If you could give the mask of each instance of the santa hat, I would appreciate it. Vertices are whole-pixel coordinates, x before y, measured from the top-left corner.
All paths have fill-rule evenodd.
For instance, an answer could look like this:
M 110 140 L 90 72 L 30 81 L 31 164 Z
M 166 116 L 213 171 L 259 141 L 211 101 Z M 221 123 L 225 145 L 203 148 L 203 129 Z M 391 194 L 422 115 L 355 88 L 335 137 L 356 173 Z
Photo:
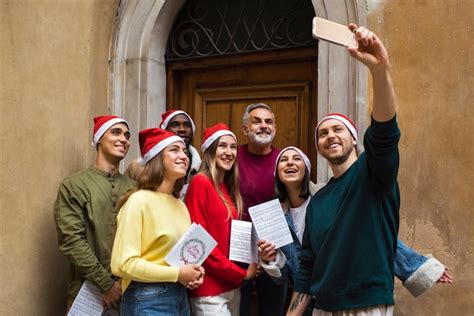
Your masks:
M 233 137 L 237 140 L 236 136 L 232 133 L 227 125 L 223 123 L 217 123 L 215 125 L 205 129 L 204 133 L 203 144 L 202 142 L 201 148 L 202 152 L 203 152 L 208 149 L 211 144 L 222 136 L 228 135 Z
M 142 157 L 138 159 L 137 163 L 143 166 L 159 153 L 165 148 L 169 145 L 175 142 L 182 142 L 184 145 L 184 142 L 181 137 L 177 136 L 173 133 L 159 128 L 149 128 L 139 132 L 139 143 Z
M 302 158 L 304 162 L 306 168 L 308 172 L 308 175 L 310 175 L 311 169 L 311 163 L 309 159 L 299 148 L 293 146 L 289 146 L 282 149 L 276 159 L 275 170 L 274 174 L 276 174 L 278 166 L 279 161 L 283 153 L 289 150 L 293 150 L 297 152 Z
M 166 130 L 168 126 L 168 125 L 172 118 L 178 115 L 183 114 L 188 117 L 191 123 L 192 127 L 193 133 L 195 132 L 195 125 L 193 120 L 190 116 L 190 115 L 183 111 L 179 110 L 170 110 L 161 114 L 162 118 L 162 121 L 160 125 L 160 128 Z
M 114 125 L 119 123 L 123 123 L 127 125 L 127 127 L 129 126 L 128 122 L 122 118 L 117 116 L 110 115 L 106 115 L 104 116 L 100 116 L 94 117 L 94 125 L 92 141 L 91 145 L 95 147 L 100 139 L 108 129 Z
M 319 151 L 318 144 L 318 134 L 317 134 L 319 126 L 325 121 L 327 120 L 334 119 L 339 121 L 343 123 L 349 131 L 354 139 L 357 141 L 358 139 L 358 134 L 357 129 L 354 123 L 346 116 L 342 114 L 338 113 L 331 113 L 326 116 L 320 120 L 315 129 L 315 139 L 316 147 Z

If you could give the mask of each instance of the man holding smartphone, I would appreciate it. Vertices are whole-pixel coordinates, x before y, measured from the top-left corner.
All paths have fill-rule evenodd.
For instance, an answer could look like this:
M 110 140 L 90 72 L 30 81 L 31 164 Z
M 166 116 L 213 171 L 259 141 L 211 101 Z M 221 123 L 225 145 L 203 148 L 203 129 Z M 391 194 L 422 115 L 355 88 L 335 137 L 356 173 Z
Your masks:
M 349 54 L 367 66 L 372 74 L 374 98 L 371 125 L 366 132 L 364 140 L 365 152 L 358 156 L 356 152 L 357 134 L 353 123 L 345 116 L 338 114 L 329 115 L 322 119 L 316 127 L 315 136 L 317 150 L 328 162 L 334 175 L 327 185 L 314 195 L 307 209 L 306 228 L 303 239 L 299 270 L 296 277 L 294 292 L 287 315 L 302 315 L 311 298 L 314 302 L 313 316 L 326 315 L 393 315 L 394 263 L 397 245 L 400 199 L 397 181 L 399 162 L 398 142 L 400 135 L 396 119 L 396 100 L 390 72 L 390 63 L 387 51 L 378 37 L 373 32 L 351 23 L 348 28 L 354 32 L 359 48 L 348 47 Z

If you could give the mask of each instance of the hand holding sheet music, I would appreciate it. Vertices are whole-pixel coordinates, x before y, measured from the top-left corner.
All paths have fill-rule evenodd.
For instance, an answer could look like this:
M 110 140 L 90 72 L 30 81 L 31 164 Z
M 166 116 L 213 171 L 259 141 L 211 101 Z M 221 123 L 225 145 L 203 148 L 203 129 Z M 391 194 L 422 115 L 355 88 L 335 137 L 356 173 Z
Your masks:
M 86 280 L 81 287 L 68 313 L 68 316 L 98 316 L 102 315 L 103 310 L 102 303 L 102 299 L 101 294 L 99 288 L 98 288 L 88 281 Z
M 251 207 L 248 210 L 259 239 L 260 239 L 272 242 L 278 248 L 293 242 L 293 240 L 280 203 L 278 199 L 274 199 L 274 200 Z

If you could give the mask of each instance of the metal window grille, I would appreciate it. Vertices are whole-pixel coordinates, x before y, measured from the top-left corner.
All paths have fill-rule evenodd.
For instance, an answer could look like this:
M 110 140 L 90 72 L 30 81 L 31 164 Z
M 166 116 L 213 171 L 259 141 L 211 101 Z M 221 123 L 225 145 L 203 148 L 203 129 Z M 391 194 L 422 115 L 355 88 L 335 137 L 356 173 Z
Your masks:
M 300 47 L 316 46 L 317 42 L 311 35 L 312 18 L 315 14 L 311 1 L 307 0 L 190 0 L 185 3 L 174 24 L 168 43 L 166 57 L 167 61 L 222 55 Z

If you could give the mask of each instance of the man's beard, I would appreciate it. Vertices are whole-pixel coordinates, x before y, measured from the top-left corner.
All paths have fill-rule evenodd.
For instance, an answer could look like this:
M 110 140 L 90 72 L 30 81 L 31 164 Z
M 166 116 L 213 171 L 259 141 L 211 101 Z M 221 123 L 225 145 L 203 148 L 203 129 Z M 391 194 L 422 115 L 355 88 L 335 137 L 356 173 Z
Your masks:
M 327 155 L 321 152 L 321 154 L 324 158 L 328 160 L 328 162 L 332 164 L 333 165 L 340 165 L 346 162 L 350 156 L 353 150 L 354 150 L 354 146 L 352 145 L 347 151 L 343 151 L 341 155 L 333 157 L 329 155 Z
M 249 131 L 248 136 L 251 141 L 252 142 L 257 144 L 261 146 L 266 146 L 271 145 L 275 135 L 275 133 L 268 134 L 266 133 L 262 133 L 258 134 L 254 132 L 250 132 Z

